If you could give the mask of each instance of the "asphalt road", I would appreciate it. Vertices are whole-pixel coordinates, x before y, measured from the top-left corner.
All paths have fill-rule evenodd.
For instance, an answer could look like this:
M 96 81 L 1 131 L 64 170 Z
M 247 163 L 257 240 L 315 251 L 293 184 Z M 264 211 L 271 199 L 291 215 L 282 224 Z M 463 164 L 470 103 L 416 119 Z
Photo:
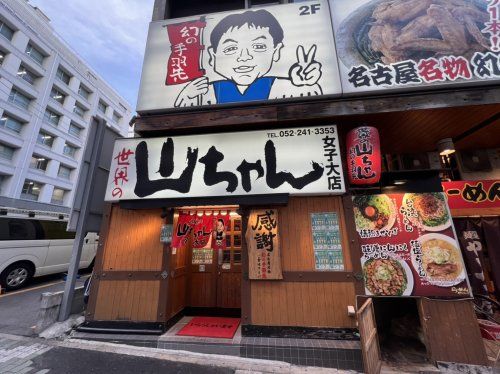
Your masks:
M 12 291 L 0 296 L 0 332 L 10 334 L 28 336 L 33 336 L 31 329 L 36 323 L 40 302 L 41 294 L 45 292 L 54 292 L 64 290 L 65 283 L 62 274 L 57 274 L 34 279 L 28 287 L 16 291 Z M 87 274 L 78 279 L 76 286 L 82 286 L 85 280 L 89 275 Z

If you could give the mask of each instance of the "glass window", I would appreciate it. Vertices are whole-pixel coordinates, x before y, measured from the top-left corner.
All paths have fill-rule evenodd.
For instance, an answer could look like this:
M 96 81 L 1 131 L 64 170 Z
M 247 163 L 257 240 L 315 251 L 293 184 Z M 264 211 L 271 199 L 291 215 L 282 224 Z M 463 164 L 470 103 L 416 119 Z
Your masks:
M 71 76 L 60 68 L 57 71 L 56 76 L 59 80 L 68 85 L 70 81 L 71 77 Z
M 89 90 L 88 90 L 84 87 L 81 85 L 80 85 L 78 93 L 79 93 L 79 95 L 87 100 L 89 99 L 90 94 L 91 94 Z
M 58 188 L 54 188 L 52 196 L 51 201 L 53 204 L 63 204 L 64 202 L 65 190 Z
M 5 24 L 4 22 L 0 21 L 0 34 L 4 37 L 10 41 L 11 41 L 14 33 L 14 30 Z
M 42 187 L 42 184 L 33 181 L 27 180 L 25 180 L 21 194 L 21 198 L 37 201 Z
M 118 123 L 121 118 L 117 112 L 113 112 L 112 121 L 112 122 L 117 123 Z
M 105 113 L 107 109 L 106 103 L 105 105 L 102 101 L 99 101 L 98 106 L 98 111 L 103 114 L 105 114 Z
M 0 158 L 2 158 L 8 160 L 12 160 L 15 150 L 15 148 L 8 146 L 4 144 L 0 143 Z
M 2 50 L 0 50 L 0 65 L 4 63 L 3 62 L 7 53 Z
M 63 104 L 65 100 L 66 96 L 66 95 L 59 90 L 54 87 L 53 87 L 50 94 L 51 98 L 60 103 Z
M 74 109 L 73 107 L 73 112 L 79 116 L 79 117 L 83 118 L 86 110 L 79 105 L 80 104 L 75 104 Z
M 72 122 L 71 121 L 68 133 L 76 137 L 80 137 L 81 135 L 82 128 L 76 125 Z
M 26 54 L 28 54 L 31 58 L 32 59 L 40 65 L 42 65 L 45 57 L 43 54 L 30 43 L 27 46 L 26 50 Z
M 74 158 L 77 150 L 77 148 L 73 146 L 66 143 L 64 146 L 63 150 L 63 154 L 70 157 Z
M 37 143 L 48 147 L 51 148 L 55 137 L 46 133 L 41 131 L 38 135 L 37 139 Z
M 2 193 L 2 189 L 7 179 L 7 175 L 1 175 L 0 173 L 0 194 Z
M 31 159 L 31 161 L 29 167 L 33 169 L 37 169 L 39 170 L 46 171 L 46 170 L 48 163 L 49 160 L 41 156 L 37 155 L 33 155 Z
M 3 127 L 11 131 L 18 133 L 20 133 L 22 129 L 23 125 L 21 122 L 9 116 L 4 113 L 4 114 L 0 119 L 0 127 Z
M 38 77 L 30 71 L 26 69 L 23 65 L 21 65 L 17 73 L 17 76 L 21 78 L 30 84 L 33 85 Z
M 28 109 L 31 101 L 27 96 L 21 93 L 17 90 L 13 88 L 10 93 L 8 101 L 12 103 L 25 109 Z
M 60 119 L 60 115 L 48 109 L 47 108 L 44 114 L 44 120 L 52 125 L 57 127 L 59 123 Z
M 280 4 L 280 1 L 274 0 L 276 1 L 270 0 L 249 0 L 250 7 L 260 7 L 264 6 Z
M 61 178 L 67 179 L 69 180 L 71 176 L 71 171 L 73 170 L 65 166 L 61 165 L 60 165 L 58 173 L 58 176 Z

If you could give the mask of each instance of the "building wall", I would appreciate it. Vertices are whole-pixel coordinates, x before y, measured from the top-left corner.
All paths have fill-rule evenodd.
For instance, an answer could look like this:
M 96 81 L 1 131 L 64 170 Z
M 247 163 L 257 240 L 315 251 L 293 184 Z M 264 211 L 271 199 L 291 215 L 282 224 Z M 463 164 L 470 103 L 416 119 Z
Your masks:
M 132 114 L 131 106 L 97 75 L 54 31 L 47 17 L 39 10 L 23 0 L 0 0 L 0 21 L 11 28 L 14 32 L 11 39 L 0 33 L 0 51 L 4 55 L 0 68 L 0 118 L 12 118 L 22 123 L 21 131 L 14 131 L 0 122 L 0 147 L 8 147 L 14 150 L 12 157 L 7 157 L 0 151 L 0 206 L 10 206 L 62 212 L 68 212 L 71 205 L 91 119 L 94 115 L 105 119 L 111 127 L 123 136 L 127 136 L 128 124 Z M 30 201 L 36 198 L 21 193 L 26 180 L 41 184 L 36 204 Z M 30 99 L 28 108 L 24 108 L 9 100 L 13 90 L 17 90 Z M 29 168 L 33 155 L 40 159 L 49 160 L 45 171 Z M 42 63 L 36 62 L 27 52 L 27 45 L 32 45 L 45 56 Z M 47 109 L 60 116 L 57 127 L 48 122 L 44 115 Z M 52 146 L 38 144 L 37 140 L 41 131 L 47 136 L 54 136 Z M 32 84 L 23 79 L 19 73 L 21 66 L 37 77 Z M 53 87 L 65 95 L 64 103 L 60 103 L 52 97 L 51 92 Z M 57 77 L 58 68 L 64 70 L 70 77 L 68 85 Z M 68 178 L 62 177 L 58 174 L 61 165 L 72 170 Z M 54 188 L 65 190 L 63 199 L 53 198 Z M 74 155 L 63 154 L 66 144 L 75 148 Z M 90 92 L 88 99 L 79 94 L 79 90 L 81 86 Z M 75 104 L 83 108 L 83 117 L 73 112 Z M 108 107 L 104 112 L 97 108 L 100 101 Z M 75 131 L 70 132 L 70 124 L 81 129 L 79 133 Z

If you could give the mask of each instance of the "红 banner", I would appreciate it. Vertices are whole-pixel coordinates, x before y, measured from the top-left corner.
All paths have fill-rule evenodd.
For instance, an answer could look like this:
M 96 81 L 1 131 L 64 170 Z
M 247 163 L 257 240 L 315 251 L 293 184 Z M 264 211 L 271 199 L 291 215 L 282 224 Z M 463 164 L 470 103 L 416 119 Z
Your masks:
M 449 84 L 498 80 L 500 76 L 499 54 L 500 48 L 500 11 L 498 2 L 490 0 L 330 0 L 343 92 L 352 93 L 390 89 L 413 89 L 420 86 L 434 86 Z
M 320 95 L 341 94 L 341 89 L 329 7 L 326 1 L 321 0 L 309 3 L 290 4 L 212 14 L 175 20 L 152 22 L 150 26 L 143 67 L 137 111 L 141 112 L 173 108 L 293 98 Z
M 500 180 L 476 180 L 474 181 L 460 181 L 444 182 L 442 183 L 443 189 L 447 196 L 450 209 L 471 209 L 494 208 L 500 208 Z
M 167 198 L 254 195 L 258 194 L 287 193 L 296 195 L 313 194 L 340 194 L 345 192 L 344 180 L 336 125 L 316 127 L 186 136 L 155 138 L 120 139 L 115 143 L 105 200 L 110 201 L 150 198 Z

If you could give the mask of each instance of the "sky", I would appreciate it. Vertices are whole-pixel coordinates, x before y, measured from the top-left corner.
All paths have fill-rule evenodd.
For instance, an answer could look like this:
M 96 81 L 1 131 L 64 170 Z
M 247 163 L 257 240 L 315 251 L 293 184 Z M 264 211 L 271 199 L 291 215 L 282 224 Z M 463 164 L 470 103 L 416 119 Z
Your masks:
M 71 0 L 67 1 L 55 0 L 30 0 L 31 5 L 39 7 L 50 19 L 54 29 L 81 57 L 88 64 L 109 84 L 135 109 L 149 22 L 150 23 L 154 0 Z

